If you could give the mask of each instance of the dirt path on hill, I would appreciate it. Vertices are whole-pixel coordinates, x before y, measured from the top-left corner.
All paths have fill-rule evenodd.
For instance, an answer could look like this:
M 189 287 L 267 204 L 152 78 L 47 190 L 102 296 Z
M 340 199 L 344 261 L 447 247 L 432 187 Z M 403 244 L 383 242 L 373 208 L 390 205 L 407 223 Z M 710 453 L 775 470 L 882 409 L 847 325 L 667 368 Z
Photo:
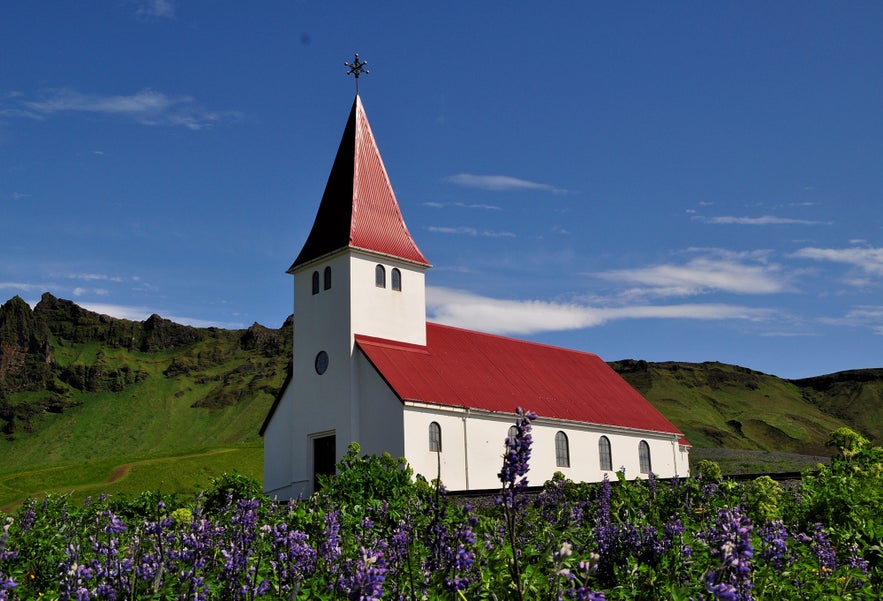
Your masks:
M 107 479 L 101 482 L 96 482 L 67 487 L 63 489 L 67 491 L 74 491 L 87 489 L 104 484 L 112 484 L 127 478 L 133 467 L 176 460 L 188 459 L 231 452 L 237 449 L 231 448 L 218 448 L 210 451 L 185 455 L 143 460 L 119 465 L 113 468 Z M 33 476 L 42 473 L 64 469 L 63 466 L 33 470 L 26 472 L 17 472 L 0 478 L 0 483 L 5 481 L 24 476 Z M 0 512 L 10 514 L 23 504 L 27 497 L 12 502 L 0 507 Z M 45 493 L 30 495 L 36 498 L 42 497 Z

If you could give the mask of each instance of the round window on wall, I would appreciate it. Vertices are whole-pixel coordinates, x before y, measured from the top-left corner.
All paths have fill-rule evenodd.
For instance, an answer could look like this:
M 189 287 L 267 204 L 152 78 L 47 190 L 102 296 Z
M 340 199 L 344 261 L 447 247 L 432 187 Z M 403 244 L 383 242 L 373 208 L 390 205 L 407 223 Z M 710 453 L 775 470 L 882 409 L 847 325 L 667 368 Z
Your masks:
M 316 372 L 320 375 L 324 374 L 328 367 L 329 361 L 328 354 L 324 351 L 320 351 L 317 355 L 315 359 L 315 368 Z

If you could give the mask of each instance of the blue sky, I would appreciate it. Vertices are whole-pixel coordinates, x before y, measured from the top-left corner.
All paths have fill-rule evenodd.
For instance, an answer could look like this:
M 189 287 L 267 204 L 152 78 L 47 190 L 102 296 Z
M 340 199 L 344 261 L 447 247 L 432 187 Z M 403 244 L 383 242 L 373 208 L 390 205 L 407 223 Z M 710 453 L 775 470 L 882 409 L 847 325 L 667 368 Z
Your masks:
M 628 3 L 356 2 L 126 0 L 85 2 L 11 0 L 0 8 L 0 301 L 17 295 L 34 304 L 44 291 L 110 315 L 141 320 L 154 313 L 186 324 L 241 328 L 256 322 L 277 328 L 292 311 L 292 283 L 285 271 L 306 239 L 353 99 L 354 82 L 343 65 L 358 51 L 372 73 L 360 79 L 361 96 L 410 231 L 433 267 L 427 274 L 429 315 L 437 321 L 595 352 L 605 359 L 721 361 L 791 378 L 883 365 L 883 2 L 632 2 Z

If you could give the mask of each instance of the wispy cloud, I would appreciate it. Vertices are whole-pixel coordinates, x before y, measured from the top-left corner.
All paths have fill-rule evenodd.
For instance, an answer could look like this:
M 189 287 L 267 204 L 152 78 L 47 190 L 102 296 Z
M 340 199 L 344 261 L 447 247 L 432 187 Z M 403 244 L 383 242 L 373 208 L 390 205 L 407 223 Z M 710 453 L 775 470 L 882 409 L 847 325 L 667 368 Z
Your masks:
M 102 114 L 132 119 L 141 124 L 155 126 L 181 126 L 193 130 L 205 129 L 223 120 L 236 118 L 241 115 L 234 111 L 210 111 L 196 105 L 193 96 L 172 96 L 150 89 L 145 89 L 130 95 L 119 95 L 107 96 L 92 94 L 86 94 L 67 88 L 47 90 L 39 100 L 18 100 L 22 109 L 18 109 L 19 116 L 26 116 L 44 118 L 60 113 L 71 112 Z M 7 116 L 16 116 L 14 109 L 7 112 Z
M 15 290 L 25 292 L 42 291 L 46 285 L 40 284 L 32 284 L 20 282 L 6 282 L 0 281 L 0 290 Z
M 756 225 L 754 226 L 773 225 L 831 225 L 831 222 L 827 222 L 790 218 L 786 218 L 767 215 L 758 217 L 736 216 L 720 216 L 716 217 L 694 216 L 691 218 L 696 221 L 713 224 Z
M 479 175 L 464 173 L 445 177 L 443 181 L 466 187 L 475 188 L 492 191 L 536 190 L 557 193 L 566 193 L 566 190 L 558 188 L 549 184 L 540 183 L 504 175 Z
M 774 313 L 771 309 L 755 308 L 726 304 L 641 305 L 626 307 L 596 307 L 574 303 L 565 303 L 537 300 L 511 300 L 490 298 L 459 290 L 436 287 L 427 287 L 427 308 L 431 320 L 449 325 L 499 334 L 514 335 L 527 335 L 543 332 L 581 329 L 599 326 L 610 321 L 628 319 L 652 319 L 739 320 L 762 321 L 771 318 Z
M 125 278 L 118 276 L 110 276 L 105 274 L 87 273 L 67 273 L 60 276 L 68 279 L 72 279 L 91 282 L 94 281 L 109 281 L 119 283 L 125 281 Z M 132 278 L 133 280 L 138 278 Z
M 175 14 L 175 7 L 172 0 L 131 0 L 136 8 L 136 15 L 144 17 L 172 18 Z
M 774 294 L 791 290 L 789 279 L 779 264 L 765 262 L 765 255 L 734 255 L 716 251 L 723 256 L 698 257 L 681 264 L 664 264 L 632 269 L 614 270 L 591 274 L 608 281 L 629 286 L 640 286 L 627 291 L 632 296 L 678 297 L 693 296 L 717 291 L 741 294 Z
M 461 208 L 483 210 L 492 210 L 501 211 L 502 207 L 495 205 L 476 203 L 470 203 L 456 202 L 446 203 L 431 201 L 429 201 L 422 204 L 425 206 L 433 208 L 445 208 L 451 206 Z
M 80 297 L 88 294 L 92 294 L 96 296 L 107 296 L 111 293 L 107 289 L 99 288 L 94 288 L 76 287 L 72 290 L 72 294 L 76 297 Z
M 883 275 L 883 248 L 863 247 L 856 247 L 836 249 L 828 248 L 807 247 L 797 250 L 791 257 L 847 264 L 858 268 L 867 273 L 875 275 Z
M 864 305 L 853 308 L 842 317 L 838 318 L 824 318 L 820 320 L 824 323 L 835 325 L 847 325 L 847 326 L 868 328 L 878 334 L 883 336 L 883 305 Z
M 436 233 L 475 236 L 480 237 L 515 237 L 514 233 L 503 231 L 481 230 L 476 228 L 463 226 L 459 227 L 431 226 L 427 226 L 427 230 Z

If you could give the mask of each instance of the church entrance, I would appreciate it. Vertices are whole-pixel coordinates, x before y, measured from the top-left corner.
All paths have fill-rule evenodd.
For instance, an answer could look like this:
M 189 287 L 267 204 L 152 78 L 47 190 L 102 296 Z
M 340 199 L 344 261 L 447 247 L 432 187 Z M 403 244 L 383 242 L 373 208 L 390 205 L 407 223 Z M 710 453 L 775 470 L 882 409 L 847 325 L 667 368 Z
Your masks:
M 320 487 L 318 477 L 320 475 L 333 475 L 335 471 L 336 439 L 336 435 L 318 437 L 313 439 L 313 490 L 318 491 Z

